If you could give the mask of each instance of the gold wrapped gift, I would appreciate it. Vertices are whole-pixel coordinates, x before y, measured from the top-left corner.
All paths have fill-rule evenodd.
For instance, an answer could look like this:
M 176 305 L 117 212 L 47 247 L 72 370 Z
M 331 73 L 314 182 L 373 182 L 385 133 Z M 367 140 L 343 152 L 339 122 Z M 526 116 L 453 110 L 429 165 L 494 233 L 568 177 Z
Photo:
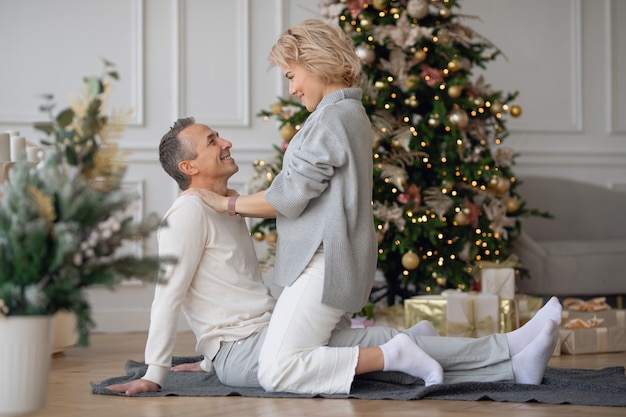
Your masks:
M 405 318 L 405 327 L 409 328 L 415 324 L 422 320 L 426 320 L 430 321 L 441 335 L 446 335 L 446 316 L 447 300 L 445 296 L 437 295 L 425 295 L 414 297 L 404 300 Z
M 516 305 L 518 313 L 519 326 L 522 326 L 534 316 L 537 312 L 543 305 L 543 298 L 539 297 L 535 297 L 522 294 L 517 294 L 515 297 Z
M 561 347 L 562 353 L 573 354 L 603 353 L 606 352 L 619 352 L 626 351 L 626 327 L 620 326 L 614 326 L 610 327 L 601 327 L 585 329 L 560 329 Z
M 447 300 L 445 296 L 437 295 L 426 295 L 422 296 L 418 296 L 404 300 L 404 311 L 405 327 L 408 328 L 422 320 L 427 320 L 431 322 L 442 336 L 447 334 Z M 499 322 L 498 331 L 503 333 L 514 330 L 519 327 L 519 319 L 516 306 L 517 300 L 505 300 L 501 299 L 499 302 Z
M 499 332 L 504 333 L 512 331 L 520 327 L 520 322 L 516 306 L 518 302 L 514 299 L 500 299 L 499 304 Z

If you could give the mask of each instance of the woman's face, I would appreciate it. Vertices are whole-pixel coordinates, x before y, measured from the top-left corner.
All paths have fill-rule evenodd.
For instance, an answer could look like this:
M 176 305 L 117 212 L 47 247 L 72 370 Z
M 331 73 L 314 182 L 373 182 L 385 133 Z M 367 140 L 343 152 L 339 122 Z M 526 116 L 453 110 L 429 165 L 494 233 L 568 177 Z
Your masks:
M 334 90 L 331 86 L 318 77 L 311 75 L 300 65 L 294 62 L 290 62 L 285 66 L 281 67 L 284 75 L 289 80 L 289 93 L 298 97 L 307 110 L 311 112 L 315 110 L 319 103 L 325 95 Z

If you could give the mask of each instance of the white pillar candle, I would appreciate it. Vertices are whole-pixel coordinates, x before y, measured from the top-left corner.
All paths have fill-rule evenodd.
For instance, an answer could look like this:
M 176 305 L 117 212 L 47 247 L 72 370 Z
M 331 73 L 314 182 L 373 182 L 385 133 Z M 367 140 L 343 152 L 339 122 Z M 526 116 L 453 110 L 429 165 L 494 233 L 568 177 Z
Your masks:
M 13 136 L 10 138 L 11 142 L 10 155 L 12 161 L 17 161 L 20 157 L 20 156 L 26 152 L 26 141 L 25 137 L 21 136 Z
M 4 132 L 0 133 L 0 161 L 10 161 L 10 133 L 6 132 L 7 133 Z

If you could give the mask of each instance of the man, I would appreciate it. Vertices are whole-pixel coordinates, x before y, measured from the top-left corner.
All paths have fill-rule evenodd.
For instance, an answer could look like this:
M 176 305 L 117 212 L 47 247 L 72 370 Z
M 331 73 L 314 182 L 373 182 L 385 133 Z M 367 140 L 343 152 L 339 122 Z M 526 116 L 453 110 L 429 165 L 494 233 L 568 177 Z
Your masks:
M 159 149 L 160 161 L 165 171 L 176 181 L 183 192 L 163 217 L 167 225 L 158 231 L 159 256 L 175 256 L 179 261 L 167 271 L 166 282 L 157 284 L 151 312 L 151 321 L 145 351 L 146 373 L 142 378 L 123 384 L 110 385 L 109 389 L 129 395 L 160 390 L 168 371 L 214 371 L 223 384 L 235 386 L 260 386 L 257 376 L 259 351 L 262 346 L 275 302 L 263 281 L 252 241 L 245 222 L 241 217 L 217 212 L 203 202 L 199 190 L 209 190 L 221 195 L 233 194 L 227 185 L 229 178 L 239 170 L 230 153 L 231 143 L 207 126 L 195 123 L 193 117 L 178 120 L 161 141 Z M 477 339 L 424 337 L 437 334 L 429 322 L 421 322 L 405 332 L 383 327 L 350 330 L 347 325 L 334 331 L 329 343 L 330 347 L 358 347 L 364 352 L 372 352 L 381 359 L 369 371 L 393 370 L 402 372 L 385 372 L 381 378 L 408 383 L 420 378 L 429 383 L 463 381 L 508 380 L 525 383 L 540 383 L 545 366 L 554 348 L 555 322 L 560 319 L 560 303 L 552 300 L 523 328 L 509 334 Z M 196 351 L 204 357 L 203 361 L 171 368 L 171 359 L 177 335 L 176 323 L 181 309 L 197 339 Z M 530 334 L 538 337 L 531 342 Z

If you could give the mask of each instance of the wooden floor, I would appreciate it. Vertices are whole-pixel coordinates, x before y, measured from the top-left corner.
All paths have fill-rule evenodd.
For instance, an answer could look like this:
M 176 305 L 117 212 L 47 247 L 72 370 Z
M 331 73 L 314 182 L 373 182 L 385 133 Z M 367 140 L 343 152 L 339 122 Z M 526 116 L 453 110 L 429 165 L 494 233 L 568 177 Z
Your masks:
M 89 348 L 73 348 L 53 357 L 47 407 L 35 415 L 39 417 L 76 417 L 175 416 L 180 417 L 203 416 L 239 417 L 244 416 L 308 416 L 349 416 L 396 417 L 424 415 L 433 417 L 472 416 L 488 417 L 505 415 L 511 417 L 531 415 L 535 417 L 582 416 L 626 416 L 626 407 L 587 407 L 567 405 L 545 405 L 533 403 L 511 403 L 484 401 L 476 402 L 435 400 L 401 401 L 338 400 L 334 399 L 257 399 L 236 397 L 198 398 L 165 397 L 159 398 L 132 398 L 91 394 L 90 382 L 99 382 L 107 378 L 124 374 L 124 365 L 128 359 L 142 360 L 146 333 L 133 333 L 129 334 L 93 334 Z M 589 355 L 565 355 L 551 358 L 550 366 L 561 367 L 598 369 L 609 366 L 626 365 L 626 352 L 620 353 Z M 190 333 L 181 333 L 175 355 L 184 356 L 194 355 L 194 339 Z

